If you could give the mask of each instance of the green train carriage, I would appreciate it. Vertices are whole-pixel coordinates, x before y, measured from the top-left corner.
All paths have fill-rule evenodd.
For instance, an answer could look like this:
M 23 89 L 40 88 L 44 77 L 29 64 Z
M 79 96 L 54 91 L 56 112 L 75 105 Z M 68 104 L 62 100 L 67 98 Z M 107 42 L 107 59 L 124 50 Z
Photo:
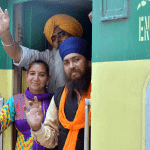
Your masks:
M 150 77 L 149 78 L 150 70 L 150 19 L 150 0 L 119 0 L 115 1 L 99 0 L 93 0 L 93 11 L 92 56 L 92 105 L 92 142 L 92 150 L 139 150 L 149 150 L 149 89 L 148 84 Z
M 93 0 L 93 2 L 89 0 L 54 0 L 8 0 L 0 2 L 2 9 L 8 8 L 11 19 L 11 24 L 10 29 L 13 36 L 18 43 L 31 48 L 43 51 L 48 47 L 47 43 L 43 34 L 42 34 L 45 22 L 51 16 L 57 13 L 66 13 L 78 19 L 84 27 L 84 33 L 83 37 L 91 43 L 91 25 L 87 16 L 90 11 L 93 10 L 92 37 L 92 81 L 91 104 L 92 116 L 91 149 L 94 150 L 134 150 L 149 150 L 149 115 L 149 97 L 150 51 L 149 52 L 150 46 L 150 0 L 115 0 Z M 12 61 L 6 54 L 1 44 L 0 45 L 0 54 L 1 68 L 0 72 L 1 84 L 0 91 L 2 97 L 6 100 L 15 93 L 24 92 L 26 86 L 25 76 L 25 71 L 21 71 L 21 68 L 17 68 L 13 66 Z M 9 150 L 14 149 L 15 139 L 15 131 L 12 126 L 3 133 L 3 150 Z M 35 30 L 35 24 L 40 25 Z

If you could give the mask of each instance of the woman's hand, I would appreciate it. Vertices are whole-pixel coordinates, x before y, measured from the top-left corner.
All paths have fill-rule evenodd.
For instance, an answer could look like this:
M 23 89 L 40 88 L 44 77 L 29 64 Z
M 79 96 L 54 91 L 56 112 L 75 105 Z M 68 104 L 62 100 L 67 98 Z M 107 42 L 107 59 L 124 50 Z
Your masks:
M 5 32 L 5 31 L 9 30 L 10 24 L 10 20 L 9 15 L 7 9 L 5 9 L 4 13 L 3 11 L 0 6 L 0 36 L 4 34 Z
M 23 107 L 26 114 L 26 118 L 29 125 L 33 131 L 36 131 L 40 129 L 41 128 L 41 124 L 43 120 L 43 115 L 42 111 L 41 106 L 39 106 L 38 100 L 36 96 L 34 98 L 34 108 L 31 108 L 29 112 L 27 111 L 26 106 Z M 32 105 L 32 101 L 30 101 L 29 104 Z

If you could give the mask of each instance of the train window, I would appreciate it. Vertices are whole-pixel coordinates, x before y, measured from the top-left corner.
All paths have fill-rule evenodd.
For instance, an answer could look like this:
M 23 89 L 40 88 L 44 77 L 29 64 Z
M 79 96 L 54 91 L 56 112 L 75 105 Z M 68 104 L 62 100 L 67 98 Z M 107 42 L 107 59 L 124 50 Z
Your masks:
M 128 4 L 127 0 L 115 0 L 117 1 L 111 0 L 100 0 L 101 6 L 100 10 L 101 12 L 101 21 L 111 20 L 116 19 L 123 18 L 127 18 L 128 16 L 128 12 L 127 7 L 128 9 Z

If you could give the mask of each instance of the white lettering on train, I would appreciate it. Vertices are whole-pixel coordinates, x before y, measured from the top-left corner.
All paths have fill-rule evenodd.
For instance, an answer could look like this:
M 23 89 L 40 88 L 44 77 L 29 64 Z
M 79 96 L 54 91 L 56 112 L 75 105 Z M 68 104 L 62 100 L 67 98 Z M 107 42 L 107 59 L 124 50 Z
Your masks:
M 139 17 L 139 41 L 149 41 L 150 26 L 150 16 L 141 16 L 143 17 Z

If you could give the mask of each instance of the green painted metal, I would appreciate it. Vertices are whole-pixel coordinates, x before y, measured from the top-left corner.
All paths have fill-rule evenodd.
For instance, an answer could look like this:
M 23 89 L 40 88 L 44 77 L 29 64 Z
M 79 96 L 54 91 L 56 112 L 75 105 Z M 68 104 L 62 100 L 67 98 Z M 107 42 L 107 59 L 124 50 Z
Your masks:
M 46 4 L 39 2 L 27 2 L 23 3 L 23 22 L 24 20 L 23 27 L 23 45 L 29 48 L 36 49 L 40 51 L 42 51 L 46 49 L 45 44 L 46 46 L 46 41 L 45 37 L 43 33 L 44 29 L 44 26 L 46 22 L 50 16 L 51 14 L 50 9 Z
M 103 18 L 103 14 L 106 12 L 101 12 L 102 8 L 102 7 L 106 8 L 106 6 L 103 6 L 102 0 L 93 0 L 93 21 L 92 46 L 92 61 L 95 62 L 115 61 L 132 60 L 149 59 L 150 57 L 150 10 L 149 12 L 150 5 L 150 1 L 134 0 L 128 2 L 127 4 L 128 8 L 127 13 L 128 11 L 128 18 L 112 19 L 110 21 L 110 17 L 106 18 L 104 22 Z M 112 5 L 112 1 L 107 1 L 107 3 L 111 3 L 110 4 L 108 8 L 111 9 L 112 6 L 112 12 L 116 9 L 116 11 L 118 6 L 114 1 L 114 5 Z M 109 12 L 109 14 L 112 18 L 117 14 L 113 13 Z M 121 7 L 121 2 L 125 2 L 124 0 L 120 0 L 120 5 Z
M 0 69 L 12 69 L 13 68 L 12 65 L 12 60 L 6 53 L 0 41 Z M 5 1 L 0 1 L 0 6 L 4 11 L 8 6 L 8 1 L 7 0 Z
M 32 1 L 34 0 L 15 0 L 14 3 L 15 4 L 26 2 Z
M 0 6 L 3 10 L 4 9 L 6 8 L 8 4 L 8 0 L 4 0 L 6 1 L 0 1 Z
M 114 20 L 112 19 L 126 18 L 128 16 L 127 11 L 128 5 L 127 0 L 123 0 L 119 1 L 121 0 L 110 1 L 104 0 L 100 0 L 100 3 L 103 5 L 100 5 L 101 9 L 100 7 L 101 16 L 102 14 L 101 21 Z

